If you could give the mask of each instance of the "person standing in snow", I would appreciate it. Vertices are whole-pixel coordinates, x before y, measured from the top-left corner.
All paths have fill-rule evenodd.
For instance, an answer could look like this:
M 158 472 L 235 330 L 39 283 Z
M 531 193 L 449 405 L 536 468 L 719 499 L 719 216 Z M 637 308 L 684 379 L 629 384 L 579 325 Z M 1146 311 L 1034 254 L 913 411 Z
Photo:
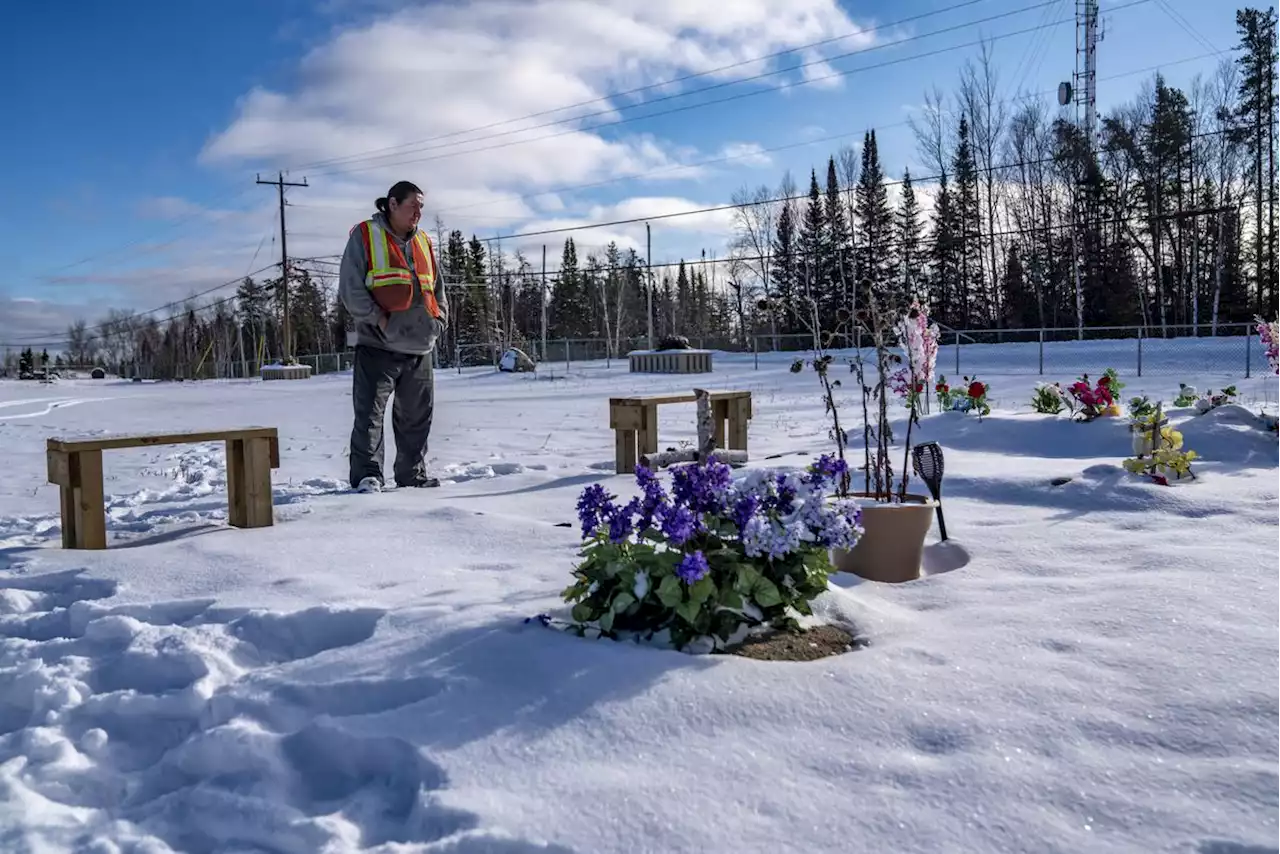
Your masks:
M 349 468 L 351 487 L 366 493 L 383 489 L 384 415 L 387 402 L 393 391 L 392 426 L 397 452 L 393 471 L 397 487 L 434 487 L 440 482 L 426 473 L 426 457 L 434 407 L 433 348 L 446 327 L 447 303 L 444 288 L 438 276 L 434 250 L 426 232 L 418 228 L 423 208 L 423 192 L 411 182 L 400 181 L 374 203 L 378 212 L 352 229 L 340 264 L 339 291 L 341 301 L 354 322 L 357 336 L 352 395 L 355 421 L 350 441 Z

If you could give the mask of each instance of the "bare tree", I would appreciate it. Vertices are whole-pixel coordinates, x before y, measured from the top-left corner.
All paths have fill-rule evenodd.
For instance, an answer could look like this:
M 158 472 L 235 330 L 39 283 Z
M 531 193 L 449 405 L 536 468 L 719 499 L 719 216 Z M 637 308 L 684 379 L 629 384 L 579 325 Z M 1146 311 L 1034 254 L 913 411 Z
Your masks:
M 77 366 L 87 365 L 92 359 L 93 351 L 93 338 L 84 320 L 77 320 L 68 327 L 67 336 L 67 350 L 70 361 Z
M 918 114 L 909 116 L 908 123 L 916 139 L 918 153 L 923 163 L 932 174 L 941 175 L 950 172 L 952 144 L 951 139 L 952 133 L 946 103 L 946 97 L 940 88 L 935 85 L 933 89 L 925 92 L 923 106 Z
M 732 201 L 734 205 L 734 236 L 731 243 L 731 252 L 757 282 L 766 300 L 771 301 L 772 293 L 770 262 L 772 251 L 772 242 L 781 205 L 787 203 L 774 200 L 771 189 L 766 185 L 760 185 L 753 189 L 743 187 L 733 194 Z M 769 313 L 771 334 L 777 336 L 777 314 L 771 309 Z
M 1211 334 L 1216 336 L 1217 331 L 1226 258 L 1225 224 L 1228 213 L 1226 209 L 1233 195 L 1232 191 L 1240 173 L 1241 147 L 1230 132 L 1234 123 L 1231 111 L 1238 86 L 1238 65 L 1232 58 L 1225 58 L 1219 63 L 1209 89 L 1208 99 L 1212 115 L 1213 132 L 1210 139 L 1213 150 L 1211 159 L 1215 188 L 1217 192 L 1215 201 L 1218 209 L 1214 218 L 1214 226 L 1216 230 L 1211 315 Z
M 748 322 L 748 306 L 753 304 L 762 290 L 759 285 L 759 281 L 751 271 L 751 265 L 737 254 L 737 249 L 728 256 L 726 266 L 727 282 L 738 327 L 741 341 L 746 344 L 750 336 Z
M 968 115 L 978 170 L 985 176 L 979 191 L 981 204 L 985 209 L 985 223 L 979 223 L 979 241 L 983 240 L 981 231 L 986 230 L 990 279 L 986 285 L 995 326 L 1000 326 L 1002 313 L 1001 292 L 998 283 L 998 261 L 997 234 L 1001 233 L 997 220 L 997 212 L 1001 205 L 997 195 L 1001 183 L 997 175 L 997 155 L 1007 128 L 1008 110 L 1006 103 L 997 97 L 999 77 L 994 65 L 991 43 L 983 40 L 978 64 L 967 61 L 961 74 L 960 97 L 964 111 Z

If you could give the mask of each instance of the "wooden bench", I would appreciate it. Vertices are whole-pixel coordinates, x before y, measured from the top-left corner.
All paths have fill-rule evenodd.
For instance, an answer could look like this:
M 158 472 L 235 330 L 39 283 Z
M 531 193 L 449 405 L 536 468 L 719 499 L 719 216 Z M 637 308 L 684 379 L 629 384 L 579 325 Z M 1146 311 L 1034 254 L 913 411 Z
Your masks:
M 274 525 L 270 471 L 280 466 L 277 428 L 252 427 L 240 429 L 157 434 L 111 435 L 87 438 L 50 438 L 47 442 L 48 481 L 60 487 L 62 537 L 63 547 L 70 549 L 106 549 L 106 535 L 102 453 L 106 450 L 221 441 L 226 443 L 227 477 L 229 500 L 229 525 L 241 528 L 254 528 Z
M 669 351 L 634 351 L 628 354 L 630 372 L 643 373 L 705 373 L 713 371 L 712 352 L 707 350 L 671 350 Z
M 662 405 L 697 402 L 696 394 L 683 393 L 630 397 L 610 398 L 610 426 L 615 432 L 615 471 L 620 474 L 634 473 L 638 458 L 645 455 L 657 454 L 658 448 L 658 407 Z M 752 416 L 751 391 L 722 390 L 709 392 L 712 409 L 715 445 L 719 448 L 747 451 L 747 424 Z

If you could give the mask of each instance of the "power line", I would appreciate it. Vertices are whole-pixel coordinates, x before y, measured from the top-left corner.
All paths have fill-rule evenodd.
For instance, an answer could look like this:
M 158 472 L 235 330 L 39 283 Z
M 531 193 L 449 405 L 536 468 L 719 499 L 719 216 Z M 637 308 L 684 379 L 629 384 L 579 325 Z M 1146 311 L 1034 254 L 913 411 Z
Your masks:
M 687 268 L 729 264 L 752 261 L 775 260 L 781 257 L 776 253 L 751 255 L 733 255 L 722 258 L 698 258 L 639 265 L 634 268 L 640 275 L 646 270 L 676 268 L 683 265 Z M 1003 230 L 980 235 L 980 240 L 1027 235 L 1042 235 L 1078 227 L 1074 222 L 1061 222 L 1055 225 L 1050 225 Z M 1253 201 L 1245 199 L 1230 206 L 1182 213 L 1172 212 L 1157 219 L 1175 219 L 1180 217 L 1218 214 L 1247 207 Z M 1128 216 L 1100 218 L 1093 222 L 1098 227 L 1120 223 L 1148 222 L 1152 219 L 1142 213 Z M 70 343 L 70 337 L 45 337 L 31 342 L 0 342 L 0 346 L 15 346 L 33 343 L 58 345 Z M 492 274 L 482 270 L 480 282 L 460 281 L 444 283 L 454 287 L 468 287 L 487 286 Z M 797 248 L 789 256 L 800 261 L 823 254 L 824 250 L 818 249 L 807 251 Z M 152 318 L 143 328 L 174 321 L 189 313 L 185 310 L 163 318 Z M 206 311 L 235 300 L 238 295 L 231 295 L 199 307 L 193 311 Z M 898 239 L 886 241 L 878 245 L 877 249 L 894 249 L 904 244 Z M 333 264 L 322 258 L 296 259 L 312 263 Z M 963 246 L 969 238 L 964 237 L 951 241 L 958 246 Z M 110 326 L 112 321 L 89 328 L 100 330 Z M 186 299 L 195 299 L 216 289 L 211 289 Z M 263 287 L 280 288 L 281 280 Z M 254 272 L 262 272 L 276 265 L 270 265 Z M 530 272 L 530 281 L 536 281 L 538 277 Z M 547 275 L 558 275 L 560 271 L 548 271 Z M 586 272 L 588 268 L 578 267 L 578 273 Z M 840 252 L 854 251 L 852 247 L 847 247 Z M 236 279 L 219 287 L 240 282 Z M 518 271 L 512 270 L 509 275 L 518 275 Z M 921 243 L 928 242 L 922 238 Z
M 649 223 L 656 221 L 764 205 L 808 200 L 809 192 L 788 196 L 774 197 L 740 203 L 724 203 L 695 209 L 574 226 L 493 236 L 479 239 L 486 243 L 523 238 L 587 231 L 602 228 Z M 1034 160 L 1018 161 L 975 168 L 975 174 L 1003 171 L 1026 166 L 1043 165 L 1055 162 L 1058 158 L 1050 156 Z M 1232 132 L 1229 127 L 1190 135 L 1190 140 Z M 928 175 L 913 178 L 913 183 L 923 183 L 940 179 L 942 175 Z M 341 258 L 341 254 L 309 258 L 313 262 L 326 262 Z M 1100 148 L 1096 149 L 1099 154 L 1124 151 L 1124 148 Z M 901 179 L 883 182 L 884 187 L 899 186 L 904 183 Z
M 813 42 L 798 45 L 779 51 L 711 69 L 661 81 L 560 107 L 537 112 L 480 126 L 399 144 L 313 162 L 293 167 L 295 169 L 312 169 L 343 162 L 351 162 L 378 157 L 381 152 L 389 152 L 462 135 L 475 133 L 568 110 L 600 103 L 607 103 L 614 99 L 682 83 L 805 50 L 809 50 L 893 27 L 899 26 L 977 4 L 985 0 L 965 0 L 960 3 L 868 28 Z M 563 120 L 574 121 L 600 114 L 594 113 Z M 778 73 L 806 66 L 802 65 L 773 72 Z M 652 103 L 662 99 L 653 99 L 631 107 Z M 679 97 L 699 92 L 703 89 L 674 96 Z M 480 140 L 462 140 L 466 143 Z M 724 85 L 745 81 L 737 80 Z
M 526 199 L 578 189 L 586 189 L 623 181 L 642 179 L 666 171 L 676 171 L 682 169 L 746 158 L 754 154 L 774 152 L 832 140 L 846 136 L 857 135 L 855 133 L 845 134 L 798 143 L 784 145 L 762 150 L 758 152 L 749 152 L 739 155 L 731 155 L 691 164 L 686 164 L 660 168 L 635 175 L 578 185 L 572 185 L 536 193 L 510 197 L 517 199 Z M 1211 52 L 1166 63 L 1162 63 L 1131 71 L 1099 78 L 1100 81 L 1117 79 L 1162 68 L 1166 68 L 1232 52 L 1229 48 L 1228 50 L 1216 50 Z M 113 254 L 138 244 L 141 239 L 126 244 L 116 249 L 86 257 L 69 265 L 65 265 L 50 272 L 55 272 L 85 263 L 93 259 Z M 195 214 L 175 221 L 166 231 L 198 220 L 204 214 Z M 225 195 L 214 200 L 211 204 L 218 204 L 234 197 L 238 198 L 247 196 L 248 191 L 242 191 L 238 193 Z M 451 211 L 472 209 L 489 203 L 485 202 L 443 210 L 437 213 L 447 213 Z M 1045 90 L 1037 93 L 1031 93 L 1006 100 L 1001 103 L 1007 103 L 1011 101 L 1045 94 L 1050 90 Z M 904 122 L 881 126 L 880 130 L 902 126 L 908 123 Z M 1063 19 L 1056 22 L 1052 22 L 1044 25 L 1046 27 L 1056 27 L 1068 19 Z M 177 243 L 177 239 L 158 245 L 157 249 Z M 1004 35 L 996 38 L 1004 38 L 1020 34 L 1015 33 Z M 871 70 L 869 69 L 855 69 L 847 73 L 854 73 L 860 70 Z M 960 48 L 971 46 L 975 43 L 957 46 Z M 947 50 L 953 50 L 958 48 L 948 48 Z M 307 207 L 315 207 L 311 205 L 303 205 Z M 1148 0 L 1141 0 L 1141 2 L 1148 2 Z M 751 94 L 762 94 L 760 93 L 747 93 Z M 645 118 L 649 116 L 636 117 Z
M 243 276 L 227 281 L 186 297 L 144 311 L 140 311 L 84 328 L 86 333 L 105 331 L 109 328 L 125 322 L 139 319 L 159 311 L 176 307 L 231 286 L 240 284 L 244 279 L 261 273 L 273 268 L 277 264 L 271 264 L 255 270 Z M 31 343 L 43 343 L 66 342 L 70 340 L 66 333 L 51 332 L 22 336 L 12 341 L 4 342 L 1 346 L 27 345 Z M 184 316 L 189 310 L 186 309 L 167 318 L 153 318 L 147 325 L 169 321 Z M 237 297 L 233 295 L 198 307 L 202 311 L 233 300 Z
M 504 196 L 511 201 L 526 201 L 546 195 L 553 195 L 610 185 L 627 181 L 647 179 L 665 173 L 706 166 L 727 162 L 854 137 L 871 130 L 881 133 L 886 130 L 909 126 L 908 120 L 821 137 L 702 160 L 684 164 L 677 164 L 628 175 L 592 182 L 562 186 L 533 193 Z M 1119 79 L 1197 61 L 1231 51 L 1214 51 L 1209 53 L 1188 57 L 1172 62 L 1161 63 L 1099 78 L 1100 82 Z M 492 199 L 471 204 L 436 210 L 436 215 L 442 215 L 492 205 Z M 1006 104 L 1056 92 L 1056 87 L 1006 98 L 996 103 Z
M 695 209 L 574 226 L 494 236 L 480 239 L 486 242 L 493 242 L 511 239 L 565 233 L 624 225 L 628 225 L 687 216 L 719 212 L 744 207 L 753 207 L 765 204 L 795 201 L 808 199 L 808 192 L 792 196 L 778 197 L 743 203 L 726 203 Z M 1026 161 L 1019 161 L 985 167 L 976 167 L 975 172 L 980 174 L 1054 162 L 1056 158 L 1049 157 Z M 1229 128 L 1193 134 L 1191 138 L 1215 135 L 1229 132 Z M 942 175 L 930 175 L 912 179 L 921 183 L 940 179 Z M 884 182 L 885 187 L 902 185 L 902 180 Z M 1099 153 L 1124 150 L 1098 148 Z
M 1254 202 L 1249 199 L 1245 199 L 1232 205 L 1208 209 L 1166 213 L 1154 218 L 1144 214 L 1094 219 L 1091 224 L 1099 226 L 1123 223 L 1147 223 L 1154 219 L 1162 221 L 1183 218 L 1213 215 L 1243 209 Z M 664 269 L 677 268 L 682 264 L 686 266 L 722 265 L 737 262 L 766 260 L 781 257 L 776 253 L 750 255 L 732 255 L 721 258 L 697 258 L 638 265 L 634 268 L 643 273 L 643 269 Z M 1045 234 L 1079 227 L 1075 222 L 1061 222 L 1057 224 L 1003 230 L 976 235 L 974 239 L 985 240 L 995 238 Z M 492 275 L 487 271 L 481 271 L 483 282 L 458 281 L 445 283 L 454 286 L 478 286 L 486 284 Z M 799 259 L 820 255 L 825 251 L 821 249 L 806 251 L 797 248 L 789 255 Z M 894 249 L 902 246 L 904 242 L 900 238 L 877 243 L 877 249 Z M 339 262 L 319 258 L 307 259 L 314 263 L 335 265 Z M 952 245 L 961 246 L 969 241 L 969 236 L 951 240 Z M 923 235 L 919 241 L 923 245 L 929 243 L 929 238 Z M 548 275 L 559 275 L 560 269 L 548 271 Z M 588 269 L 580 265 L 576 272 L 583 273 Z M 507 270 L 509 275 L 518 275 L 519 270 Z
M 714 207 L 654 216 L 655 217 L 638 218 L 630 220 L 623 220 L 612 222 L 589 224 L 570 228 L 546 230 L 541 232 L 532 232 L 498 236 L 485 238 L 486 242 L 491 242 L 497 240 L 529 236 L 537 236 L 542 234 L 559 233 L 605 227 L 623 224 L 633 224 L 641 221 L 645 221 L 675 217 L 715 211 L 738 207 L 738 205 L 719 205 Z M 1226 53 L 1231 51 L 1215 51 L 1211 53 L 1179 60 L 1173 63 L 1164 63 L 1159 66 L 1152 67 L 1165 67 L 1206 58 L 1206 57 Z M 153 309 L 143 312 L 136 313 L 127 317 L 137 317 L 167 308 L 179 304 L 184 301 L 175 301 Z M 192 299 L 235 283 L 239 281 L 239 279 L 215 287 L 209 290 L 186 299 Z M 1138 73 L 1143 73 L 1151 68 L 1147 68 L 1121 74 L 1113 75 L 1103 79 L 1113 79 Z M 780 150 L 783 148 L 796 147 L 800 145 L 815 143 L 821 140 L 813 140 L 804 143 L 781 146 L 773 150 Z M 990 168 L 999 169 L 1003 169 L 1012 168 L 1027 164 L 1015 163 Z M 255 275 L 268 269 L 268 267 L 263 268 L 252 272 L 246 275 Z M 1223 132 L 1221 131 L 1210 131 L 1196 136 L 1204 136 Z M 762 203 L 782 201 L 782 199 L 769 199 Z M 110 324 L 104 324 L 91 328 L 96 329 L 100 329 Z M 931 179 L 929 177 L 915 179 L 918 181 L 926 181 Z M 36 340 L 38 336 L 29 336 L 26 340 Z M 628 176 L 628 178 L 618 180 L 626 180 L 635 177 L 644 177 L 642 176 Z M 1017 34 L 1007 34 L 998 38 L 1004 38 Z M 901 182 L 889 182 L 889 186 Z M 1139 3 L 1132 3 L 1127 5 L 1139 5 Z M 49 339 L 41 337 L 40 340 L 49 340 Z M 1053 25 L 1061 24 L 1061 20 Z M 307 260 L 322 260 L 320 259 L 304 259 Z M 1047 162 L 1045 160 L 1032 162 Z M 329 256 L 328 257 L 335 258 L 340 256 Z M 1140 2 L 1147 2 L 1147 0 L 1140 0 Z M 800 195 L 794 199 L 802 198 Z M 721 158 L 724 159 L 733 159 L 731 158 Z M 261 247 L 259 243 L 259 252 Z M 57 333 L 48 333 L 54 335 Z
M 845 133 L 743 153 L 714 158 L 689 164 L 678 164 L 623 177 L 575 185 L 568 185 L 534 193 L 509 196 L 512 200 L 526 200 L 576 190 L 588 189 L 620 182 L 647 178 L 657 174 L 742 159 L 764 153 L 772 153 L 857 135 L 860 131 Z M 1101 81 L 1113 80 L 1231 53 L 1231 48 L 1207 53 L 1098 78 Z M 108 251 L 89 256 L 49 272 L 56 272 L 128 249 L 140 243 L 141 238 Z M 204 214 L 198 213 L 174 221 L 167 230 L 171 230 L 200 219 Z M 489 201 L 440 210 L 436 213 L 448 213 L 485 206 Z M 225 195 L 214 200 L 212 206 L 233 198 L 247 197 L 249 191 L 245 190 L 238 193 Z M 1036 92 L 1005 99 L 1001 103 L 1052 93 L 1053 89 Z M 908 121 L 878 126 L 877 131 L 906 126 Z M 1055 23 L 1045 23 L 1045 27 L 1056 27 L 1068 19 L 1062 19 Z M 162 248 L 177 242 L 176 238 L 156 247 Z M 300 207 L 317 207 L 314 205 L 296 205 Z
M 1189 24 L 1185 18 L 1166 0 L 1157 0 L 1157 5 L 1185 32 L 1201 45 L 1211 50 L 1217 50 L 1216 46 Z
M 109 256 L 133 247 L 143 242 L 146 238 L 142 237 L 110 250 L 89 255 L 46 272 L 43 276 L 49 275 L 79 266 L 93 260 Z M 172 221 L 169 227 L 161 230 L 159 234 L 196 221 L 206 216 L 206 209 L 201 211 Z M 238 193 L 229 194 L 216 198 L 211 204 L 215 205 L 233 199 L 237 199 L 248 194 L 246 190 Z M 165 243 L 158 244 L 155 248 L 163 248 L 177 242 L 176 238 Z
M 1047 26 L 1056 26 L 1064 21 L 1060 20 L 1047 25 L 1041 25 L 880 63 L 814 77 L 798 82 L 783 84 L 636 116 L 626 117 L 527 139 L 520 139 L 483 147 L 449 151 L 428 157 L 394 161 L 352 168 L 323 171 L 315 175 L 339 175 L 409 164 L 426 162 L 494 150 L 551 139 L 604 127 L 610 127 L 735 101 L 887 67 L 1035 32 Z M 882 44 L 793 67 L 799 68 L 896 46 L 1036 9 L 1059 0 L 1045 0 L 1039 3 L 951 27 Z M 751 77 L 654 99 L 635 106 L 642 106 L 776 75 L 783 72 L 775 71 Z M 470 143 L 568 123 L 562 120 L 464 142 Z M 1114 8 L 1110 11 L 1118 11 L 1147 3 L 1152 0 L 1132 0 Z M 430 151 L 461 143 L 422 148 L 415 151 Z M 601 110 L 601 114 L 614 112 Z

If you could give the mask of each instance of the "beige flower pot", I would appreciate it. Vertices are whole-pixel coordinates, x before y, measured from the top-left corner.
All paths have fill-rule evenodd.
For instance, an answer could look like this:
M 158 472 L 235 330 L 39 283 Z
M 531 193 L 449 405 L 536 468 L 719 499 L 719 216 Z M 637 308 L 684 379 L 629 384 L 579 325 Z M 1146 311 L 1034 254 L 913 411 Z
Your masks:
M 899 583 L 920 578 L 925 538 L 931 526 L 937 503 L 927 496 L 908 493 L 901 504 L 877 503 L 870 494 L 854 493 L 849 496 L 866 503 L 861 504 L 863 535 L 852 550 L 832 550 L 832 562 L 836 571 L 854 574 L 864 579 L 887 583 Z

